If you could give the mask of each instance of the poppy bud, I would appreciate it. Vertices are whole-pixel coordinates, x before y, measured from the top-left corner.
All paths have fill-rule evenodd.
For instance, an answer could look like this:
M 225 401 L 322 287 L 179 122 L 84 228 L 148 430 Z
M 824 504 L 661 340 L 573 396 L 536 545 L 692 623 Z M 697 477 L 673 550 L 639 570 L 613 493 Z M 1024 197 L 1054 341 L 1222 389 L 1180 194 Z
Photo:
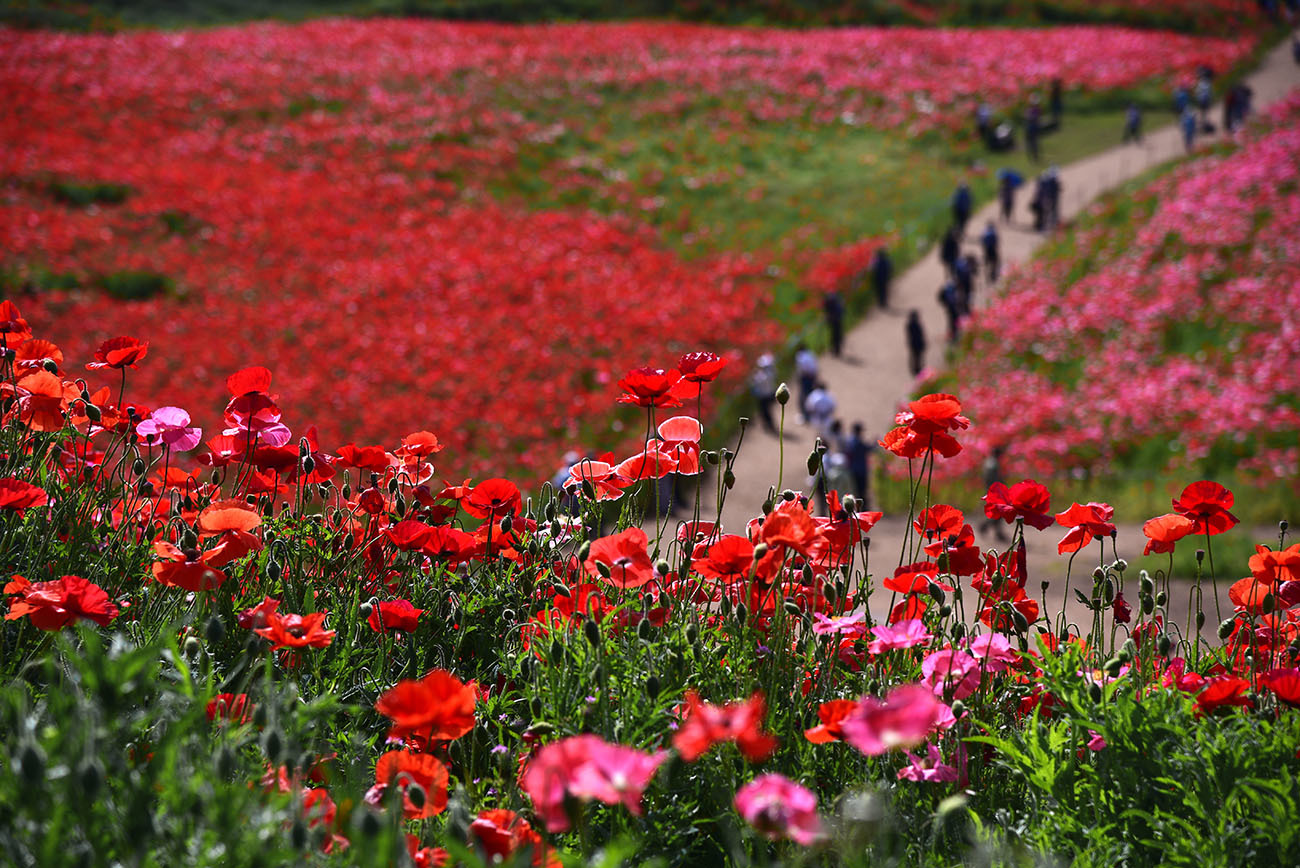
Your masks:
M 1203 561 L 1205 557 L 1205 550 L 1201 549 L 1197 549 L 1195 552 L 1195 556 L 1197 564 L 1200 565 Z
M 961 700 L 954 700 L 951 705 L 951 711 L 955 717 L 960 717 L 965 712 L 966 708 L 964 702 Z
M 670 571 L 671 566 L 666 559 L 661 559 L 656 562 L 654 567 L 656 574 L 662 578 L 667 576 Z
M 686 626 L 685 633 L 686 642 L 693 644 L 698 640 L 699 635 L 698 626 L 693 622 Z
M 284 747 L 283 738 L 277 729 L 271 729 L 267 734 L 264 740 L 264 751 L 269 761 L 273 765 L 277 765 L 283 753 Z
M 647 695 L 652 701 L 656 699 L 661 690 L 661 682 L 657 676 L 652 675 L 647 678 L 645 687 Z
M 358 613 L 361 618 L 366 619 L 370 618 L 374 610 L 373 605 L 368 601 L 360 604 L 358 608 Z
M 736 620 L 741 627 L 745 624 L 747 617 L 747 607 L 742 603 L 736 606 L 735 612 Z
M 1105 577 L 1105 571 L 1100 567 L 1096 567 L 1098 568 L 1094 568 L 1092 575 L 1095 582 L 1101 582 Z
M 1283 533 L 1287 532 L 1289 528 L 1289 524 L 1287 520 L 1284 519 L 1279 521 L 1279 531 Z
M 142 459 L 137 457 L 133 462 L 132 467 L 133 473 L 138 477 L 145 475 L 147 468 L 146 464 Z
M 357 825 L 359 836 L 366 839 L 372 839 L 378 837 L 382 830 L 380 819 L 376 812 L 369 810 L 360 810 L 356 812 L 359 818 Z
M 942 606 L 946 600 L 946 596 L 942 588 L 936 582 L 929 582 L 927 589 L 929 596 Z
M 1204 625 L 1207 617 L 1203 611 L 1197 611 L 1195 620 L 1198 632 Z
M 254 707 L 252 718 L 253 724 L 258 728 L 262 728 L 267 724 L 268 718 L 267 712 L 264 705 L 259 704 Z
M 809 475 L 816 475 L 821 464 L 821 455 L 816 449 L 811 453 L 809 455 L 806 464 Z
M 572 593 L 568 587 L 561 582 L 557 581 L 553 585 L 552 589 L 555 595 L 561 597 L 570 598 L 572 597 Z
M 233 750 L 227 745 L 223 745 L 217 754 L 215 761 L 215 768 L 218 777 L 223 780 L 229 780 L 233 775 L 235 771 L 236 759 Z
M 1104 584 L 1104 592 L 1103 601 L 1106 605 L 1110 605 L 1115 600 L 1115 590 L 1113 581 L 1107 579 Z
M 599 646 L 601 642 L 601 633 L 598 625 L 593 619 L 589 618 L 583 624 L 584 634 L 588 642 L 594 646 Z
M 1166 634 L 1160 634 L 1157 638 L 1156 647 L 1159 654 L 1164 657 L 1168 657 L 1172 649 L 1172 639 Z
M 500 523 L 500 527 L 503 534 L 509 534 L 513 527 L 513 519 L 511 515 L 508 514 L 503 516 Z
M 1026 616 L 1018 609 L 1012 607 L 1011 615 L 1015 628 L 1018 632 L 1023 633 L 1028 630 L 1028 621 Z
M 796 616 L 800 615 L 802 610 L 796 602 L 792 600 L 786 600 L 783 604 L 783 608 L 785 612 L 791 615 Z
M 295 819 L 292 825 L 290 839 L 291 846 L 294 850 L 299 851 L 306 849 L 308 842 L 308 829 L 301 817 Z
M 712 450 L 708 450 L 702 453 L 705 460 L 710 466 L 717 466 L 719 463 L 719 455 L 717 451 Z
M 40 746 L 29 742 L 20 750 L 17 758 L 21 777 L 28 786 L 35 787 L 44 783 L 46 767 L 46 756 Z
M 640 640 L 647 643 L 651 642 L 654 636 L 651 622 L 648 618 L 644 618 L 637 624 L 637 635 Z
M 952 626 L 951 633 L 954 640 L 960 642 L 966 634 L 966 624 L 957 623 Z
M 98 407 L 87 402 L 84 409 L 87 419 L 93 423 L 99 423 L 102 419 L 102 414 Z
M 941 605 L 939 610 L 941 618 L 945 618 L 949 617 L 952 613 L 952 607 L 946 603 Z
M 577 556 L 577 559 L 584 562 L 588 559 L 590 551 L 591 545 L 590 541 L 584 541 L 579 548 Z
M 1275 597 L 1273 593 L 1269 592 L 1264 597 L 1261 604 L 1261 612 L 1266 615 L 1271 614 L 1275 608 Z
M 1119 572 L 1124 572 L 1128 567 L 1128 562 L 1121 558 L 1115 561 L 1114 565 L 1114 569 Z
M 845 513 L 852 515 L 857 512 L 857 499 L 851 494 L 849 495 L 845 495 L 841 500 L 842 507 Z
M 1227 640 L 1234 632 L 1236 628 L 1236 622 L 1235 617 L 1230 617 L 1223 620 L 1218 627 L 1218 635 L 1221 640 Z
M 742 433 L 750 421 L 748 417 L 740 416 L 738 420 Z
M 1137 647 L 1133 640 L 1129 637 L 1122 645 L 1118 655 L 1123 662 L 1129 662 L 1136 657 L 1137 651 Z
M 837 589 L 835 585 L 827 583 L 823 588 L 823 595 L 829 604 L 834 604 L 837 598 Z
M 303 457 L 301 462 L 304 474 L 309 475 L 313 473 L 316 465 L 314 459 L 309 455 Z
M 775 393 L 775 399 L 780 405 L 785 406 L 790 401 L 790 391 L 787 385 L 783 382 L 777 386 Z
M 214 616 L 209 618 L 205 626 L 205 637 L 209 645 L 214 645 L 218 644 L 225 638 L 226 630 L 224 623 L 219 616 Z
M 602 561 L 597 561 L 596 564 L 597 571 L 604 579 L 610 579 L 612 575 L 612 571 L 609 565 L 608 565 Z
M 1089 685 L 1088 692 L 1090 700 L 1094 703 L 1100 703 L 1102 699 L 1102 689 L 1100 684 L 1096 682 L 1091 682 Z
M 1155 601 L 1153 597 L 1149 595 L 1143 595 L 1140 600 L 1141 605 L 1141 609 L 1144 615 L 1149 615 L 1154 611 L 1155 605 Z
M 345 482 L 342 487 L 341 492 L 342 497 L 346 500 L 351 498 L 352 492 L 352 488 L 350 482 Z
M 425 790 L 420 784 L 412 782 L 408 786 L 406 790 L 406 796 L 416 810 L 422 810 L 427 800 L 427 795 Z
M 1155 588 L 1154 583 L 1148 574 L 1143 570 L 1140 581 L 1140 590 L 1142 594 L 1149 595 L 1154 594 Z
M 534 697 L 529 704 L 529 712 L 532 717 L 537 718 L 541 716 L 543 711 L 543 705 L 539 697 Z M 546 734 L 554 729 L 543 730 L 544 727 L 549 727 L 550 725 L 543 722 L 538 722 L 529 728 L 530 731 Z M 563 653 L 563 649 L 561 645 L 561 653 Z
M 1168 597 L 1166 592 L 1162 591 L 1156 595 L 1155 601 L 1157 606 L 1163 608 L 1168 603 Z
M 729 490 L 733 488 L 736 481 L 736 477 L 734 473 L 731 469 L 728 469 L 724 472 L 723 481 L 724 486 Z
M 192 659 L 197 658 L 201 650 L 201 642 L 194 636 L 188 636 L 184 642 L 183 651 L 185 657 Z
M 282 567 L 275 559 L 268 559 L 267 563 L 266 572 L 269 579 L 273 582 L 277 582 L 282 574 Z
M 725 616 L 731 615 L 733 605 L 729 597 L 724 596 L 719 603 L 719 611 Z

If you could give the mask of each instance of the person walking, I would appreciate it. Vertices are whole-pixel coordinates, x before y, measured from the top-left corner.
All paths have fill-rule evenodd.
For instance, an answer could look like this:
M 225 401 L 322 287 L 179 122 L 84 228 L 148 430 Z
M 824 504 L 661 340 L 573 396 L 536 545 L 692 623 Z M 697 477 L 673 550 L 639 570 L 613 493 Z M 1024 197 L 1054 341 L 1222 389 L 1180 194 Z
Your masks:
M 1032 161 L 1036 163 L 1040 161 L 1039 144 L 1039 138 L 1041 133 L 1042 113 L 1037 93 L 1030 96 L 1030 103 L 1026 115 L 1025 141 L 1027 154 Z
M 1126 110 L 1125 124 L 1122 143 L 1132 142 L 1140 145 L 1142 141 L 1141 128 L 1141 110 L 1135 102 L 1130 102 Z
M 873 284 L 878 304 L 881 309 L 888 309 L 890 283 L 892 279 L 893 265 L 886 248 L 882 247 L 875 252 L 871 264 L 871 272 Z
M 952 198 L 951 205 L 954 225 L 958 239 L 964 237 L 967 224 L 970 218 L 973 205 L 972 195 L 969 185 L 963 180 L 958 186 Z
M 994 221 L 989 219 L 980 239 L 982 248 L 987 279 L 990 286 L 998 281 L 1000 266 L 1000 239 Z
M 845 305 L 842 297 L 838 291 L 833 290 L 826 294 L 823 300 L 823 306 L 830 339 L 831 354 L 837 358 L 841 356 L 844 333 L 844 325 Z
M 795 364 L 799 387 L 799 408 L 801 416 L 801 421 L 806 421 L 808 416 L 807 402 L 809 396 L 814 389 L 818 380 L 819 372 L 819 366 L 816 355 L 803 342 L 799 342 L 796 347 Z
M 853 424 L 851 432 L 844 444 L 844 453 L 847 459 L 849 473 L 852 479 L 854 495 L 859 502 L 859 511 L 870 510 L 870 459 L 877 446 L 865 438 L 863 423 L 859 421 Z
M 1180 123 L 1185 151 L 1190 154 L 1194 150 L 1197 127 L 1197 120 L 1196 115 L 1189 105 L 1182 112 L 1180 119 Z
M 948 333 L 948 340 L 950 344 L 956 342 L 959 336 L 959 321 L 961 314 L 960 302 L 956 283 L 951 279 L 945 282 L 938 295 L 938 300 L 944 310 L 947 317 Z
M 1200 113 L 1200 121 L 1203 132 L 1212 132 L 1212 127 L 1209 120 L 1209 113 L 1211 106 L 1213 93 L 1212 84 L 1212 71 L 1203 66 L 1199 71 L 1195 91 L 1196 102 Z
M 751 375 L 749 384 L 751 396 L 755 399 L 761 423 L 768 433 L 776 435 L 778 430 L 773 418 L 773 406 L 776 400 L 775 391 L 777 387 L 774 357 L 769 353 L 763 353 L 757 360 L 755 369 Z
M 909 313 L 905 328 L 909 355 L 909 365 L 911 373 L 914 378 L 920 374 L 924 367 L 924 358 L 927 347 L 927 339 L 917 310 L 913 309 Z
M 974 286 L 977 267 L 974 257 L 968 254 L 963 254 L 958 258 L 955 270 L 955 281 L 956 286 L 959 312 L 964 316 L 969 314 L 973 305 Z
M 1004 224 L 1010 222 L 1014 209 L 1015 192 L 1019 182 L 1019 176 L 1008 169 L 1001 169 L 999 173 L 999 200 L 1001 208 L 1001 218 Z
M 950 276 L 954 276 L 955 272 L 957 259 L 960 253 L 960 245 L 955 227 L 950 227 L 945 234 L 940 247 L 940 258 Z
M 1061 211 L 1060 207 L 1062 190 L 1062 185 L 1059 170 L 1054 164 L 1047 171 L 1044 182 L 1044 222 L 1047 230 L 1054 230 L 1059 226 L 1061 218 Z
M 837 404 L 824 381 L 817 380 L 808 396 L 806 411 L 810 425 L 821 439 L 828 444 L 832 443 L 831 431 Z
M 984 487 L 986 491 L 993 485 L 1003 481 L 1002 459 L 1006 448 L 1000 444 L 995 446 L 985 459 L 982 466 Z M 986 535 L 991 527 L 999 543 L 1005 544 L 1010 541 L 1006 534 L 1005 524 L 1001 519 L 986 518 L 980 525 L 980 532 Z

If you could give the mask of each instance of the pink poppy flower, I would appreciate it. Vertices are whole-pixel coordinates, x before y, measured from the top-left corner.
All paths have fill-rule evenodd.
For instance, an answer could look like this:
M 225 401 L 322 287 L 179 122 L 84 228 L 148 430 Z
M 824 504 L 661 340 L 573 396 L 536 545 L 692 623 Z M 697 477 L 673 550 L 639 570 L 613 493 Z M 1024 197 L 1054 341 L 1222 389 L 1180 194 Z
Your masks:
M 755 829 L 771 839 L 787 838 L 803 845 L 813 844 L 822 837 L 821 821 L 817 813 L 817 799 L 812 791 L 779 774 L 770 773 L 759 776 L 737 791 L 734 802 L 737 810 Z
M 926 744 L 927 756 L 923 759 L 909 751 L 905 752 L 910 764 L 897 771 L 897 779 L 932 783 L 957 781 L 959 777 L 958 768 L 944 763 L 941 751 L 934 743 Z
M 871 631 L 875 636 L 868 646 L 870 653 L 877 655 L 889 650 L 899 650 L 927 644 L 933 638 L 921 620 L 913 618 L 902 620 L 892 625 L 872 627 Z
M 969 653 L 982 665 L 984 670 L 990 673 L 1001 673 L 1018 662 L 1020 656 L 1012 649 L 1009 639 L 1002 633 L 989 633 L 978 636 L 970 641 L 968 647 Z
M 610 804 L 622 803 L 634 814 L 641 814 L 640 801 L 643 791 L 668 755 L 662 751 L 650 755 L 621 745 L 612 745 L 593 735 L 579 735 L 545 746 L 530 761 L 519 783 L 532 800 L 537 813 L 551 833 L 569 829 L 570 820 L 565 808 L 566 797 L 587 800 L 593 799 Z
M 819 612 L 813 615 L 814 622 L 812 628 L 815 635 L 839 635 L 851 638 L 858 638 L 864 636 L 866 631 L 865 617 L 861 614 L 853 614 L 836 617 L 829 617 Z
M 841 725 L 845 740 L 869 756 L 881 755 L 891 750 L 920 744 L 940 725 L 947 707 L 928 687 L 918 684 L 909 684 L 895 688 L 883 699 L 868 696 L 861 699 L 856 710 Z
M 923 678 L 921 683 L 927 686 L 938 696 L 950 691 L 952 699 L 963 699 L 971 695 L 978 688 L 981 678 L 980 664 L 973 657 L 963 651 L 951 649 L 944 649 L 932 653 L 923 660 L 922 665 Z
M 136 432 L 149 444 L 160 442 L 173 451 L 188 451 L 193 449 L 201 442 L 202 432 L 200 428 L 190 426 L 191 418 L 187 411 L 179 407 L 168 406 L 155 409 L 143 420 L 136 425 Z
M 1095 752 L 1100 751 L 1106 748 L 1108 744 L 1103 736 L 1095 731 L 1090 729 L 1088 732 L 1090 737 L 1086 745 L 1088 749 Z

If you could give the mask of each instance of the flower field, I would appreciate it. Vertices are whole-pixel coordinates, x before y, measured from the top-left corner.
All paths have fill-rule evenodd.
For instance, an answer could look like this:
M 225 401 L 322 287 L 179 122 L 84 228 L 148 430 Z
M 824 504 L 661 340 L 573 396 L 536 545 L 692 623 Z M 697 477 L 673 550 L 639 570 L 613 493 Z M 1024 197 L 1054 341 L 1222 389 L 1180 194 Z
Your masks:
M 979 365 L 956 363 L 946 385 L 959 390 L 984 421 L 976 455 L 998 443 L 1008 443 L 1009 461 L 1040 477 L 1076 470 L 1123 475 L 1127 472 L 1235 473 L 1261 481 L 1294 484 L 1297 479 L 1300 377 L 1292 352 L 1300 327 L 1296 311 L 1300 249 L 1295 230 L 1300 221 L 1300 97 L 1293 97 L 1228 151 L 1198 157 L 1138 189 L 1098 204 L 1071 236 L 1010 280 L 995 302 L 978 312 L 962 359 L 979 358 Z M 972 471 L 973 463 L 957 459 L 949 471 Z M 1014 413 L 1006 412 L 1008 393 L 1016 395 Z
M 321 448 L 310 431 L 296 440 L 274 396 L 275 374 L 258 366 L 229 373 L 220 415 L 130 403 L 136 376 L 163 361 L 147 340 L 110 338 L 86 361 L 65 356 L 11 301 L 0 301 L 0 557 L 9 567 L 0 672 L 0 841 L 14 863 L 246 865 L 822 865 L 1012 863 L 1069 858 L 1082 865 L 1151 865 L 1240 852 L 1229 864 L 1284 865 L 1300 843 L 1300 752 L 1300 546 L 1279 538 L 1224 574 L 1137 573 L 1115 556 L 1109 504 L 1062 504 L 1034 480 L 990 488 L 982 512 L 1013 531 L 1006 554 L 980 550 L 961 510 L 928 500 L 921 479 L 962 452 L 981 426 L 952 394 L 930 394 L 908 404 L 881 445 L 918 480 L 897 570 L 870 558 L 870 532 L 882 516 L 832 492 L 827 517 L 796 491 L 779 494 L 743 528 L 720 528 L 711 515 L 642 529 L 635 496 L 664 474 L 719 466 L 724 492 L 735 452 L 707 437 L 682 402 L 716 387 L 726 361 L 709 352 L 687 353 L 674 368 L 625 371 L 618 401 L 645 415 L 649 436 L 634 454 L 578 464 L 560 491 L 529 491 L 502 477 L 445 486 L 433 482 L 445 448 L 435 431 L 411 432 L 374 447 Z M 1167 552 L 1237 533 L 1234 494 L 1213 481 L 1196 481 L 1143 529 L 1150 551 Z M 1081 608 L 1055 612 L 1040 604 L 1023 559 L 1026 536 L 1054 530 Z M 123 391 L 88 392 L 83 372 L 116 375 Z M 1186 619 L 1172 617 L 1171 598 L 1191 593 Z M 610 527 L 608 504 L 626 507 Z
M 467 474 L 508 465 L 543 479 L 564 451 L 597 434 L 629 447 L 607 407 L 616 379 L 648 355 L 670 358 L 708 342 L 732 361 L 721 382 L 734 390 L 753 357 L 776 342 L 778 317 L 796 301 L 805 273 L 817 280 L 874 231 L 846 237 L 824 232 L 801 190 L 780 199 L 766 178 L 745 174 L 749 155 L 788 128 L 875 138 L 842 140 L 841 151 L 862 166 L 861 147 L 894 148 L 877 188 L 913 183 L 929 191 L 956 173 L 908 150 L 899 134 L 964 127 L 978 98 L 1009 110 L 1056 75 L 1082 95 L 1170 83 L 1201 64 L 1225 70 L 1253 48 L 1253 35 L 1228 40 L 1109 28 L 1006 31 L 849 30 L 792 32 L 663 24 L 517 26 L 421 22 L 325 20 L 297 26 L 262 24 L 211 30 L 90 36 L 0 30 L 0 82 L 12 97 L 0 118 L 0 269 L 32 319 L 72 357 L 87 356 L 109 335 L 148 333 L 157 363 L 140 370 L 132 395 L 142 404 L 215 409 L 222 399 L 219 372 L 259 363 L 278 371 L 277 394 L 295 430 L 309 417 L 326 442 L 372 441 L 394 430 L 438 429 Z M 787 229 L 718 227 L 723 190 L 746 196 L 758 214 L 787 208 Z M 609 139 L 606 116 L 632 118 L 634 132 L 604 161 L 582 156 L 587 141 Z M 929 205 L 918 198 L 878 202 L 877 220 L 906 225 Z M 660 132 L 687 117 L 698 118 L 699 148 Z M 657 131 L 650 156 L 637 149 L 645 130 Z M 619 154 L 637 154 L 635 166 L 619 165 Z M 720 147 L 729 162 L 709 162 Z M 796 156 L 810 145 L 787 143 Z

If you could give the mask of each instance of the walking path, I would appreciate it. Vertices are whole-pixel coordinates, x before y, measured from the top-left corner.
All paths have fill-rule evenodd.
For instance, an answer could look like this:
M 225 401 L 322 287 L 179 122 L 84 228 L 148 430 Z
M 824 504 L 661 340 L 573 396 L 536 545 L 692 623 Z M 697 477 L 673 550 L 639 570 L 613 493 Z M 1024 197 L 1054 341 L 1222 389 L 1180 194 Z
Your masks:
M 905 313 L 913 308 L 920 312 L 930 344 L 928 359 L 933 366 L 939 359 L 947 324 L 936 295 L 944 280 L 944 269 L 934 249 L 895 281 L 890 292 L 891 309 L 874 311 L 847 334 L 842 357 L 821 357 L 821 375 L 840 404 L 837 415 L 847 424 L 861 419 L 870 437 L 878 437 L 891 427 L 896 409 L 909 398 L 914 382 L 909 372 L 904 333 Z M 1141 145 L 1117 146 L 1061 168 L 1063 218 L 1070 220 L 1103 194 L 1155 165 L 1184 155 L 1181 133 L 1172 125 L 1146 134 Z M 725 500 L 723 527 L 731 532 L 742 532 L 748 519 L 759 514 L 781 463 L 778 439 L 763 432 L 755 419 L 749 427 L 734 468 L 737 482 Z M 1257 112 L 1277 101 L 1300 84 L 1300 67 L 1292 60 L 1290 43 L 1285 41 L 1268 54 L 1259 69 L 1248 78 Z M 1011 226 L 1000 224 L 1002 271 L 1027 262 L 1045 236 L 1033 231 L 1025 188 L 1021 188 Z M 796 424 L 794 401 L 786 409 L 783 484 L 786 488 L 803 489 L 808 476 L 806 464 L 815 436 L 810 428 Z M 1055 552 L 1060 535 L 1050 529 L 1039 534 L 1030 529 L 1029 573 L 1034 594 L 1038 580 L 1063 576 L 1066 560 Z M 876 574 L 890 572 L 901 549 L 906 517 L 886 517 L 871 533 Z M 1124 524 L 1118 538 L 1121 555 L 1136 561 L 1144 542 L 1139 525 L 1148 516 L 1116 516 Z M 979 210 L 969 223 L 966 248 L 972 248 L 986 222 L 997 217 L 996 202 Z M 974 520 L 983 517 L 974 504 L 966 504 Z M 713 504 L 705 502 L 704 516 L 714 515 Z M 1220 105 L 1209 115 L 1216 120 L 1222 116 Z M 996 545 L 994 538 L 984 538 L 981 544 Z M 987 287 L 976 298 L 987 298 Z M 1180 620 L 1184 613 L 1170 612 Z

